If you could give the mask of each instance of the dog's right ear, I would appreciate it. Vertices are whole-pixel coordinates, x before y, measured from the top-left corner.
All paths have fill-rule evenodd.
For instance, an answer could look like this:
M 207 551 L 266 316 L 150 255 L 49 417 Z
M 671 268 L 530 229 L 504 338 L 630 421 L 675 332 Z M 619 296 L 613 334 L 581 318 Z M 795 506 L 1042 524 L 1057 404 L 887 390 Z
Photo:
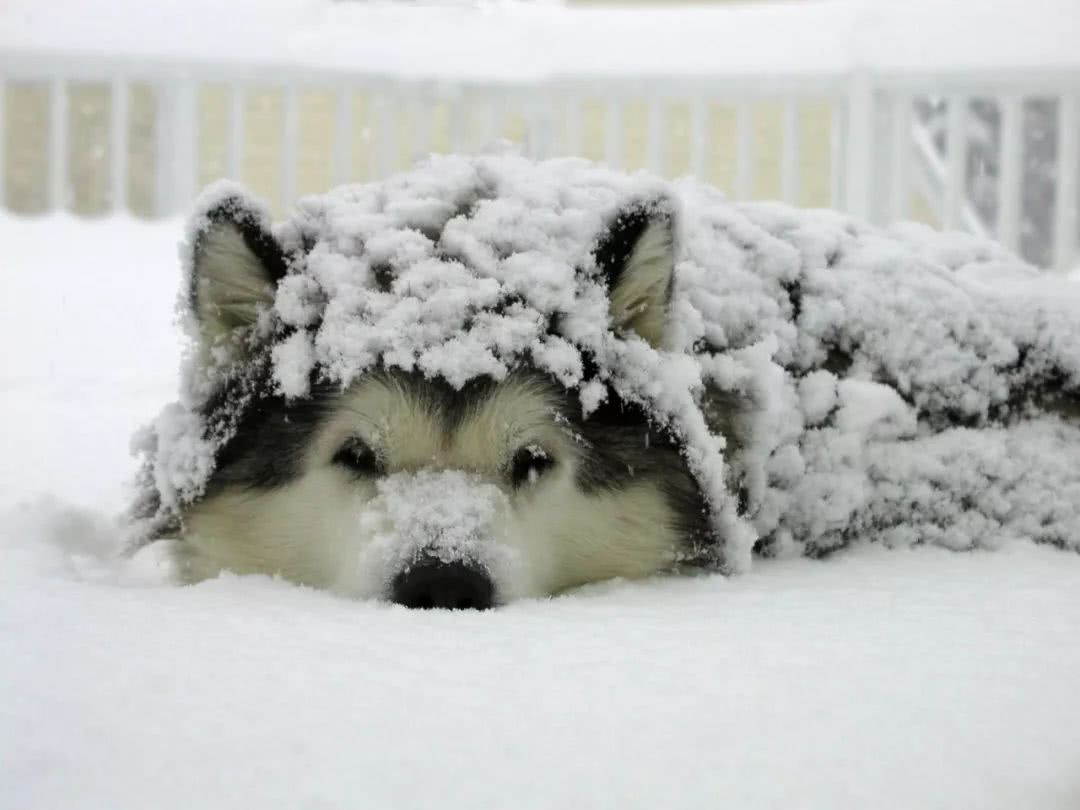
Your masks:
M 237 331 L 252 326 L 262 310 L 272 307 L 277 283 L 286 275 L 287 265 L 286 255 L 272 234 L 268 215 L 238 193 L 223 199 L 212 206 L 199 221 L 192 238 L 191 274 L 188 299 L 197 322 L 200 343 L 204 351 L 232 338 Z

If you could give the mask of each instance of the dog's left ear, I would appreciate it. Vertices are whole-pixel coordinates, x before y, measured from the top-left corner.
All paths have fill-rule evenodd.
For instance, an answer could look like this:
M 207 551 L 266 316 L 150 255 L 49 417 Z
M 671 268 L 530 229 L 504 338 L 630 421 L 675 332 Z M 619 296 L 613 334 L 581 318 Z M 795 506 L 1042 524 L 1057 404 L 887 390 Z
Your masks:
M 207 210 L 193 234 L 189 302 L 197 320 L 200 342 L 205 349 L 230 338 L 240 329 L 254 325 L 261 310 L 272 306 L 277 284 L 287 272 L 286 254 L 271 233 L 268 215 L 239 193 L 222 199 Z
M 633 332 L 654 347 L 659 347 L 663 339 L 674 280 L 675 254 L 674 220 L 670 203 L 662 198 L 633 204 L 620 211 L 605 234 L 600 239 L 594 254 L 597 265 L 608 284 L 612 320 L 616 330 Z

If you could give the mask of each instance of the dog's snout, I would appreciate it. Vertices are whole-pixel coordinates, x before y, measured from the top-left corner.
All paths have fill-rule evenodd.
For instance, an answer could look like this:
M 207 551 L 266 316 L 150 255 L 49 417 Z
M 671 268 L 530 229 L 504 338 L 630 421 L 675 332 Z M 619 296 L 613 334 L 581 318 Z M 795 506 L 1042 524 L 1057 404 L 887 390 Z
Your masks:
M 494 590 L 490 577 L 479 567 L 463 562 L 444 562 L 437 560 L 421 560 L 397 576 L 393 581 L 391 597 L 392 601 L 410 608 L 475 609 L 483 610 L 493 606 Z

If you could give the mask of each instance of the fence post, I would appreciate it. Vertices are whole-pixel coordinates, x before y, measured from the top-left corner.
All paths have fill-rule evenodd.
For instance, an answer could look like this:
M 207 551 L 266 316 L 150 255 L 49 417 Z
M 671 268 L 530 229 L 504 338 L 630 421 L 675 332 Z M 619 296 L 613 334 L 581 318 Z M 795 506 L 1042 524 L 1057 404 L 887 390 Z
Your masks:
M 844 166 L 844 205 L 846 212 L 857 218 L 866 219 L 872 216 L 874 208 L 872 197 L 874 162 L 873 139 L 876 131 L 875 122 L 874 91 L 870 73 L 866 68 L 856 68 L 849 82 L 845 121 L 844 148 L 841 156 Z
M 447 134 L 450 152 L 454 154 L 461 154 L 465 152 L 467 144 L 467 135 L 470 123 L 467 115 L 472 95 L 459 86 L 449 93 L 448 102 Z
M 67 85 L 64 78 L 55 78 L 50 82 L 49 99 L 49 190 L 48 200 L 51 212 L 62 212 L 67 208 L 69 187 L 69 170 L 68 166 L 69 150 L 68 140 L 69 112 Z
M 581 109 L 581 100 L 576 93 L 563 92 L 560 96 L 565 123 L 565 134 L 562 153 L 570 155 L 582 155 L 584 151 L 584 144 Z
M 967 136 L 966 127 L 968 100 L 964 95 L 954 94 L 947 98 L 946 127 L 946 165 L 945 198 L 942 225 L 946 230 L 961 227 L 962 211 L 967 194 L 966 181 Z
M 129 87 L 125 78 L 116 78 L 111 82 L 110 99 L 110 195 L 109 206 L 112 213 L 117 214 L 125 213 L 127 208 L 127 196 L 129 149 L 128 144 L 129 112 Z
M 552 104 L 547 93 L 534 91 L 528 103 L 528 116 L 527 145 L 528 154 L 534 159 L 540 160 L 550 158 L 554 153 L 554 124 L 552 110 Z
M 666 106 L 661 98 L 653 98 L 648 101 L 647 136 L 647 163 L 649 170 L 657 174 L 663 175 L 667 167 L 667 138 L 669 123 Z
M 605 114 L 605 150 L 604 161 L 611 167 L 620 169 L 624 167 L 624 134 L 622 98 L 621 94 L 607 100 Z
M 1072 269 L 1080 260 L 1076 253 L 1078 239 L 1077 226 L 1078 187 L 1080 171 L 1080 105 L 1075 95 L 1063 95 L 1059 98 L 1058 121 L 1057 185 L 1055 190 L 1053 267 L 1063 271 Z
M 159 85 L 157 89 L 156 132 L 156 212 L 161 216 L 176 214 L 186 209 L 194 197 L 197 171 L 197 155 L 198 111 L 196 86 L 190 80 L 181 79 L 171 85 Z
M 392 174 L 396 167 L 398 158 L 395 137 L 398 110 L 391 107 L 390 95 L 383 87 L 373 88 L 368 97 L 368 107 L 371 117 L 371 123 L 367 125 L 372 133 L 372 141 L 369 153 L 371 157 L 369 171 L 369 179 L 381 180 Z
M 910 184 L 912 141 L 912 99 L 905 93 L 893 93 L 890 106 L 890 134 L 888 139 L 890 152 L 889 169 L 889 201 L 887 209 L 887 218 L 891 221 L 903 220 L 909 217 L 911 191 Z
M 1022 208 L 1022 176 L 1023 144 L 1022 133 L 1023 99 L 1015 94 L 1010 94 L 1001 99 L 1001 139 L 997 187 L 998 205 L 995 237 L 1008 249 L 1015 252 L 1019 250 Z
M 282 131 L 281 152 L 279 156 L 280 188 L 279 211 L 288 211 L 295 205 L 298 194 L 299 113 L 299 92 L 296 86 L 291 84 L 282 89 Z
M 800 144 L 799 105 L 795 98 L 785 98 L 783 103 L 781 157 L 780 163 L 781 173 L 781 197 L 788 205 L 797 205 L 799 196 L 799 162 Z
M 332 163 L 333 167 L 332 175 L 334 184 L 340 185 L 353 180 L 353 160 L 354 132 L 353 97 L 351 87 L 345 86 L 337 90 L 335 96 L 335 116 Z
M 5 83 L 2 77 L 0 80 L 0 209 L 4 208 L 6 204 L 6 189 L 7 185 L 6 158 L 7 143 L 6 102 Z
M 241 84 L 235 82 L 230 85 L 227 144 L 226 151 L 226 173 L 229 178 L 241 182 L 243 178 L 244 150 L 246 141 L 245 114 L 247 101 L 245 89 Z
M 482 146 L 486 149 L 490 149 L 497 145 L 504 139 L 507 119 L 507 99 L 504 91 L 500 91 L 490 98 L 490 114 L 486 125 L 491 127 L 487 140 Z M 547 100 L 549 115 L 554 116 L 554 100 L 549 96 Z M 554 129 L 552 124 L 552 138 Z
M 749 101 L 745 99 L 740 99 L 735 108 L 736 165 L 734 183 L 734 198 L 739 201 L 745 201 L 750 199 L 753 192 L 753 165 L 754 157 L 751 107 Z
M 699 179 L 706 182 L 710 180 L 711 166 L 707 160 L 709 140 L 709 130 L 710 122 L 708 101 L 705 97 L 697 96 L 690 103 L 690 130 L 689 163 L 690 172 Z

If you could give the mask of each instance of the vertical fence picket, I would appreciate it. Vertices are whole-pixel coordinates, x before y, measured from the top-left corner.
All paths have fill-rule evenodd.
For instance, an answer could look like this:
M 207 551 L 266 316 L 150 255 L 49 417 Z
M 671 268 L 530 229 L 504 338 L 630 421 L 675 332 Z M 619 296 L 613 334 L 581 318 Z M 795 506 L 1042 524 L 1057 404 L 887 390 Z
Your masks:
M 109 153 L 110 167 L 110 185 L 109 208 L 113 213 L 123 213 L 127 207 L 129 107 L 129 86 L 124 78 L 116 78 L 111 82 L 110 93 Z
M 176 83 L 159 85 L 155 88 L 157 101 L 155 114 L 156 140 L 156 166 L 155 175 L 156 209 L 159 216 L 169 216 L 183 211 L 190 203 L 194 195 L 198 163 L 198 109 L 196 85 L 188 79 Z
M 352 113 L 352 91 L 347 87 L 341 87 L 334 98 L 334 184 L 339 185 L 349 182 L 352 178 L 352 151 L 355 138 Z
M 383 179 L 392 173 L 396 167 L 396 156 L 394 146 L 393 131 L 395 122 L 396 112 L 392 107 L 386 93 L 380 91 L 375 93 L 371 97 L 371 104 L 373 112 L 373 121 L 372 132 L 373 142 L 372 146 L 373 164 L 371 170 L 374 179 Z
M 736 155 L 735 198 L 740 201 L 749 199 L 752 193 L 753 175 L 753 155 L 751 110 L 748 102 L 740 101 L 736 107 Z
M 874 152 L 876 128 L 874 92 L 870 76 L 865 70 L 858 70 L 850 80 L 846 108 L 845 130 L 842 150 L 844 199 L 844 209 L 854 217 L 865 219 L 873 219 L 874 209 L 873 198 Z
M 230 88 L 226 153 L 226 171 L 228 177 L 237 181 L 242 181 L 244 174 L 243 170 L 245 135 L 245 125 L 246 93 L 244 87 L 234 83 Z
M 565 138 L 564 151 L 570 155 L 582 155 L 584 151 L 584 146 L 582 133 L 581 100 L 573 94 L 565 97 L 562 106 L 565 124 Z
M 61 78 L 55 78 L 50 83 L 49 90 L 48 183 L 48 199 L 50 210 L 57 212 L 66 210 L 68 201 L 69 175 L 68 165 L 69 161 L 68 131 L 69 123 L 68 93 L 66 81 Z
M 840 210 L 844 208 L 845 202 L 845 174 L 846 164 L 845 159 L 848 128 L 850 117 L 847 106 L 842 99 L 832 98 L 830 124 L 830 191 L 829 206 L 834 209 Z
M 482 101 L 480 108 L 480 118 L 476 145 L 478 150 L 488 150 L 500 139 L 502 133 L 504 114 L 501 96 L 487 95 Z
M 789 98 L 784 101 L 782 119 L 781 167 L 781 196 L 784 201 L 793 205 L 797 204 L 799 193 L 799 171 L 800 133 L 798 116 L 799 112 L 798 102 L 794 99 Z
M 966 127 L 967 117 L 967 99 L 959 94 L 948 98 L 946 118 L 946 167 L 945 202 L 941 225 L 948 230 L 959 227 L 961 220 L 963 206 L 966 199 L 966 177 L 967 139 Z
M 449 103 L 448 124 L 448 136 L 451 153 L 460 153 L 465 151 L 467 143 L 468 124 L 467 113 L 469 100 L 462 91 L 453 95 Z
M 282 146 L 280 158 L 281 197 L 280 201 L 282 210 L 290 208 L 296 201 L 298 190 L 297 180 L 298 170 L 299 113 L 299 93 L 295 86 L 290 85 L 283 90 L 282 123 Z
M 605 127 L 605 152 L 604 159 L 607 164 L 615 168 L 622 168 L 624 164 L 623 111 L 623 106 L 621 100 L 613 97 L 606 106 Z
M 704 181 L 708 180 L 707 152 L 709 136 L 709 129 L 708 104 L 706 99 L 698 97 L 693 100 L 690 107 L 689 160 L 690 173 Z
M 7 199 L 6 191 L 7 187 L 6 161 L 7 149 L 6 82 L 0 76 L 0 210 L 6 207 Z
M 1001 99 L 1001 144 L 997 192 L 998 206 L 996 229 L 996 238 L 1009 249 L 1016 251 L 1019 247 L 1021 209 L 1022 167 L 1022 127 L 1023 105 L 1022 98 L 1013 93 Z
M 890 157 L 889 164 L 889 191 L 888 218 L 892 220 L 904 220 L 910 216 L 910 183 L 912 108 L 911 98 L 903 94 L 897 94 L 892 101 L 891 130 L 889 140 Z
M 1077 249 L 1078 235 L 1077 211 L 1080 168 L 1080 101 L 1076 95 L 1064 95 L 1059 100 L 1057 123 L 1058 145 L 1053 234 L 1054 234 L 1053 265 L 1057 270 L 1069 270 L 1080 264 L 1080 256 Z
M 527 104 L 527 144 L 528 154 L 535 159 L 545 159 L 551 157 L 553 153 L 553 108 L 546 94 L 534 92 L 529 98 Z
M 410 157 L 414 160 L 425 158 L 432 152 L 433 133 L 432 100 L 422 95 L 415 99 L 410 112 L 410 123 L 412 130 L 411 153 Z
M 649 101 L 647 112 L 647 164 L 650 171 L 662 175 L 666 173 L 667 143 L 667 125 L 666 106 L 661 99 L 653 99 Z
M 349 182 L 352 178 L 353 151 L 354 137 L 352 94 L 349 88 L 339 88 L 335 94 L 332 169 L 333 182 L 337 185 Z

